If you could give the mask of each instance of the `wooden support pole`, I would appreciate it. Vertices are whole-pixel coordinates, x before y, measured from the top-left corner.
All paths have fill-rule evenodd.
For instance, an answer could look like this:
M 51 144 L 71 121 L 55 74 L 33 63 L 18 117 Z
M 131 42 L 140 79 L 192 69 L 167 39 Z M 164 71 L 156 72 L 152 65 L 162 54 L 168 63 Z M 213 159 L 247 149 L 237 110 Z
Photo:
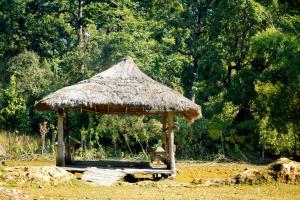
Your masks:
M 69 134 L 69 124 L 68 111 L 65 111 L 64 116 L 64 132 L 65 140 L 64 138 L 65 146 L 65 164 L 71 164 L 72 162 L 72 146 L 70 145 Z
M 67 110 L 63 113 L 64 115 L 63 114 L 64 119 L 63 117 L 64 122 L 63 126 L 64 134 L 64 138 L 65 144 L 69 143 L 69 121 L 68 116 L 68 112 Z
M 58 143 L 56 157 L 56 165 L 59 166 L 65 166 L 65 151 L 64 134 L 64 130 L 63 126 L 64 120 L 64 113 L 63 111 L 59 111 L 58 114 L 58 120 L 57 124 L 58 132 Z
M 174 120 L 173 122 L 174 117 L 174 113 L 172 112 L 168 112 L 167 116 L 168 124 L 168 128 L 169 136 L 168 140 L 169 144 L 169 160 L 170 158 L 169 164 L 169 168 L 172 170 L 173 174 L 172 176 L 176 176 L 175 161 L 174 143 Z
M 166 153 L 168 152 L 168 146 L 167 139 L 167 135 L 166 122 L 167 122 L 166 118 L 166 114 L 163 114 L 162 117 L 162 124 L 163 122 L 162 131 L 162 145 Z

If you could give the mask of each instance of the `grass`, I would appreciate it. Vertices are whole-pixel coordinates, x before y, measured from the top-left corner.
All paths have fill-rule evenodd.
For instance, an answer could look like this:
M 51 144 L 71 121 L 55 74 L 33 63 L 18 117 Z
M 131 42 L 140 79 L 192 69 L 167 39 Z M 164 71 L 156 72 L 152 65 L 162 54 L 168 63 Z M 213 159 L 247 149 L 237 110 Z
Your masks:
M 108 187 L 95 186 L 79 180 L 74 180 L 73 183 L 55 186 L 49 186 L 45 188 L 17 186 L 19 187 L 6 186 L 9 188 L 19 189 L 28 194 L 33 199 L 118 199 L 170 199 L 174 200 L 179 199 L 279 199 L 300 200 L 300 185 L 282 184 L 277 183 L 260 185 L 241 185 L 201 187 L 181 186 L 170 186 L 170 184 L 165 185 L 163 180 L 161 184 L 143 186 L 134 184 L 127 185 L 119 185 Z M 182 183 L 189 182 L 196 178 L 210 179 L 215 178 L 228 178 L 233 176 L 240 171 L 247 167 L 250 168 L 266 168 L 267 166 L 260 166 L 243 163 L 217 163 L 209 162 L 203 163 L 185 162 L 181 162 L 176 165 L 182 172 L 177 175 L 176 179 L 176 183 Z M 43 165 L 52 165 L 55 163 L 41 160 L 36 160 L 31 162 L 8 162 L 9 166 L 28 165 L 40 166 Z
M 96 199 L 170 199 L 174 200 L 179 199 L 249 199 L 255 200 L 266 199 L 275 199 L 300 200 L 300 184 L 296 185 L 277 183 L 258 185 L 232 185 L 204 187 L 179 186 L 175 186 L 171 184 L 164 184 L 163 180 L 160 184 L 142 186 L 134 184 L 119 185 L 108 187 L 95 186 L 79 180 L 75 180 L 71 183 L 54 186 L 49 186 L 42 188 L 35 186 L 30 187 L 25 185 L 18 185 L 17 187 L 10 185 L 3 185 L 1 182 L 1 187 L 6 187 L 12 189 L 18 189 L 30 195 L 31 199 Z M 267 168 L 267 165 L 256 165 L 245 163 L 225 163 L 203 162 L 194 162 L 185 161 L 177 163 L 177 167 L 181 172 L 177 174 L 176 183 L 188 183 L 197 178 L 206 179 L 223 178 L 221 179 L 230 178 L 246 168 Z M 35 160 L 31 161 L 5 161 L 6 166 L 53 166 L 56 162 L 46 160 L 40 157 L 34 156 Z M 32 144 L 33 141 L 38 142 L 37 138 L 31 137 L 24 137 L 20 136 L 11 138 L 11 143 L 20 145 L 20 146 Z M 0 136 L 0 143 L 6 148 L 8 148 L 7 135 L 2 133 Z
M 265 165 L 257 165 L 245 163 L 226 163 L 204 162 L 200 163 L 194 162 L 181 162 L 177 164 L 177 168 L 183 173 L 178 173 L 176 180 L 180 182 L 190 182 L 194 179 L 196 178 L 207 179 L 221 178 L 223 179 L 227 178 L 231 178 L 246 168 L 256 169 L 259 168 L 267 168 L 267 166 Z
M 5 165 L 9 167 L 20 166 L 54 166 L 55 164 L 55 162 L 53 161 L 45 160 L 41 158 L 38 158 L 32 161 L 5 161 Z
M 40 147 L 40 139 L 38 136 L 26 135 L 18 133 L 13 133 L 9 134 L 9 132 L 5 132 L 0 130 L 0 144 L 6 151 L 6 159 L 15 159 L 22 160 L 29 159 L 36 156 L 36 153 L 39 151 Z
M 299 193 L 300 189 L 299 185 L 288 185 L 284 184 L 266 185 L 257 185 L 253 186 L 245 185 L 232 186 L 212 187 L 199 187 L 195 188 L 179 187 L 161 187 L 145 186 L 141 187 L 137 186 L 124 186 L 102 187 L 96 187 L 89 184 L 79 182 L 79 183 L 72 185 L 61 185 L 54 187 L 50 187 L 41 189 L 37 188 L 18 188 L 30 195 L 31 199 L 106 199 L 182 199 L 285 199 L 290 200 L 295 199 L 300 199 Z

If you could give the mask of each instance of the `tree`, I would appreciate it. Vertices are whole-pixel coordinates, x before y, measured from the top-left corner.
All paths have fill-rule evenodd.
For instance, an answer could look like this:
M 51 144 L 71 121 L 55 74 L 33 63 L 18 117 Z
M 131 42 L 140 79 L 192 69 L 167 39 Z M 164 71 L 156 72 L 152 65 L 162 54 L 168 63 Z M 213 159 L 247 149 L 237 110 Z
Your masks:
M 45 88 L 53 86 L 53 74 L 48 63 L 40 58 L 35 52 L 29 51 L 25 51 L 13 57 L 9 61 L 8 66 L 8 70 L 9 74 L 14 76 L 18 80 L 17 87 L 19 93 L 28 100 L 30 99 L 35 100 L 46 94 Z
M 22 130 L 22 131 L 26 131 L 26 126 L 28 122 L 28 112 L 26 111 L 26 107 L 24 99 L 17 93 L 17 82 L 15 76 L 11 76 L 9 86 L 4 90 L 3 95 L 3 100 L 1 101 L 0 118 L 1 121 L 4 126 L 1 128 L 7 128 L 11 131 Z
M 42 139 L 42 154 L 43 156 L 45 149 L 46 151 L 45 145 L 46 139 L 46 135 L 49 131 L 49 129 L 48 125 L 46 121 L 43 121 L 45 122 L 39 124 L 40 131 L 39 129 Z
M 297 140 L 299 140 L 299 121 L 300 111 L 299 107 L 300 97 L 299 81 L 300 71 L 298 67 L 300 63 L 299 58 L 300 53 L 299 49 L 300 43 L 298 38 L 282 32 L 274 28 L 270 28 L 256 35 L 253 40 L 253 52 L 254 56 L 253 65 L 258 68 L 259 67 L 263 69 L 261 74 L 255 85 L 255 88 L 258 94 L 255 105 L 256 118 L 264 118 L 263 124 L 260 124 L 259 128 L 260 136 L 266 138 L 262 141 L 264 146 L 265 144 L 267 149 L 275 149 L 278 154 L 291 153 L 288 149 L 293 149 L 294 157 L 299 156 Z M 290 137 L 289 142 L 279 142 L 283 138 Z M 272 138 L 273 142 L 267 142 L 268 138 Z
M 146 74 L 178 91 L 202 106 L 204 119 L 198 120 L 191 126 L 177 117 L 177 122 L 181 128 L 175 136 L 175 140 L 179 142 L 177 155 L 182 157 L 207 158 L 216 153 L 224 153 L 229 156 L 236 152 L 240 156 L 241 152 L 258 153 L 258 148 L 272 156 L 287 155 L 299 155 L 299 65 L 299 41 L 300 17 L 298 1 L 270 0 L 130 0 L 123 1 L 97 0 L 45 0 L 41 1 L 23 0 L 0 0 L 0 90 L 1 127 L 13 130 L 39 132 L 39 123 L 46 121 L 55 125 L 55 116 L 50 113 L 39 113 L 34 108 L 35 102 L 45 95 L 59 88 L 78 82 L 104 70 L 129 54 Z M 90 114 L 70 111 L 71 135 L 78 139 L 83 126 L 89 141 L 88 147 L 111 145 L 115 147 L 114 154 L 119 154 L 118 149 L 135 153 L 158 141 L 160 132 L 159 123 L 155 118 L 132 118 L 96 117 Z M 18 124 L 11 124 L 10 119 L 21 120 Z

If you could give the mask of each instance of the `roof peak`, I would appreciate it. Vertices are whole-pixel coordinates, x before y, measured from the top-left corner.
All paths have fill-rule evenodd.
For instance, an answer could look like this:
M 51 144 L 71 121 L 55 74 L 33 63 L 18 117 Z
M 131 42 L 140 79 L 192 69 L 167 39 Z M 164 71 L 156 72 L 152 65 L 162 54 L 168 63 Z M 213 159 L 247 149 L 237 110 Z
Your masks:
M 127 60 L 132 60 L 133 61 L 132 57 L 128 55 L 126 56 L 122 59 L 122 61 Z
M 139 68 L 135 63 L 131 56 L 125 56 L 121 61 L 104 71 L 92 77 L 91 79 L 107 78 L 116 79 L 127 79 L 146 80 L 152 80 L 152 79 L 142 72 Z

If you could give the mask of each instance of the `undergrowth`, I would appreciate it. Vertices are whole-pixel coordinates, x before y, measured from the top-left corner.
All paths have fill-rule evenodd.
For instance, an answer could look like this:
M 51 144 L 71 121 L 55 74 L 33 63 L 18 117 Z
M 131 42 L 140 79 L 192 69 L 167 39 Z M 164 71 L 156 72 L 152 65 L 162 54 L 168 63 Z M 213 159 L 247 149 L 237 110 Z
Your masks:
M 40 143 L 40 139 L 36 136 L 22 134 L 17 132 L 13 133 L 1 131 L 0 134 L 0 144 L 5 150 L 5 152 L 3 156 L 2 154 L 2 159 L 7 160 L 29 160 L 37 158 L 39 155 L 41 146 Z M 46 159 L 49 155 L 44 155 Z

